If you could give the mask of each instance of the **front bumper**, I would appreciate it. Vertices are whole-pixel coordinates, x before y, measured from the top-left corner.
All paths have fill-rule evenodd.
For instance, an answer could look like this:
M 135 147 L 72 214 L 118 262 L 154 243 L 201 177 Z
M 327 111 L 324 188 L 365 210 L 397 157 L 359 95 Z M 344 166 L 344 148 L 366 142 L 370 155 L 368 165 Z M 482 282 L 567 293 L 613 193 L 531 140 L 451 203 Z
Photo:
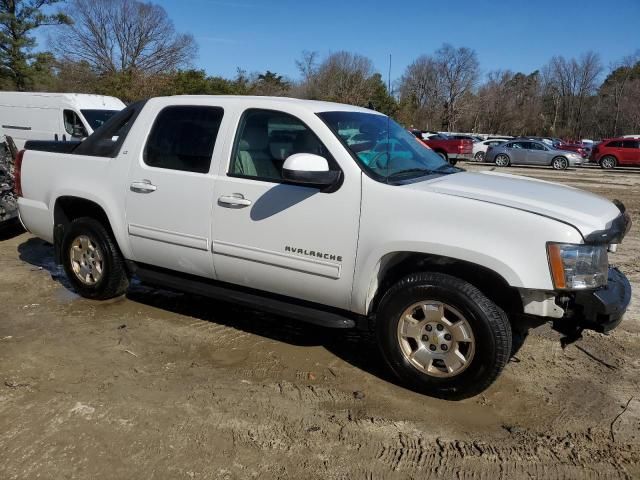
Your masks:
M 614 267 L 609 269 L 607 286 L 597 290 L 580 292 L 575 294 L 572 309 L 574 313 L 572 317 L 579 327 L 603 333 L 613 330 L 620 324 L 631 300 L 631 287 L 630 283 L 624 274 Z

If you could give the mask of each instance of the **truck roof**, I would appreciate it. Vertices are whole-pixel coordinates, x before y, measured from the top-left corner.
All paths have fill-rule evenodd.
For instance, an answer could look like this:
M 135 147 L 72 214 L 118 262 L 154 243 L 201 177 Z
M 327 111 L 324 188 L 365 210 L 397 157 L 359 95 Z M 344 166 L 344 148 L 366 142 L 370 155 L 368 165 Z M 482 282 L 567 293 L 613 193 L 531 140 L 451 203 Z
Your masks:
M 288 97 L 254 96 L 234 95 L 175 95 L 177 96 L 157 97 L 148 100 L 170 104 L 177 99 L 196 99 L 201 100 L 204 104 L 208 100 L 214 101 L 219 105 L 229 104 L 247 106 L 247 104 L 252 105 L 258 105 L 263 108 L 276 108 L 285 106 L 305 109 L 316 113 L 330 111 L 348 111 L 375 114 L 381 114 L 373 110 L 361 107 L 331 102 L 301 99 Z
M 11 106 L 40 107 L 44 108 L 51 107 L 58 107 L 62 104 L 73 105 L 80 109 L 95 109 L 120 110 L 125 107 L 124 103 L 116 97 L 92 94 L 66 93 L 36 92 L 5 92 L 0 92 L 0 105 Z

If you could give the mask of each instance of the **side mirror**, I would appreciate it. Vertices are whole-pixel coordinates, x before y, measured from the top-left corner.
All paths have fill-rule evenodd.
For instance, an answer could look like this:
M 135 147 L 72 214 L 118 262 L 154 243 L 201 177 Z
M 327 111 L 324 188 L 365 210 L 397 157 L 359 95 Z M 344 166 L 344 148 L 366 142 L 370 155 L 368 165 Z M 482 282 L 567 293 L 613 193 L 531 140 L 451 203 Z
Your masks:
M 284 180 L 290 183 L 321 188 L 330 186 L 334 184 L 339 180 L 341 171 L 330 171 L 328 163 L 326 159 L 318 155 L 306 153 L 300 153 L 289 156 L 285 161 L 282 170 L 282 176 Z

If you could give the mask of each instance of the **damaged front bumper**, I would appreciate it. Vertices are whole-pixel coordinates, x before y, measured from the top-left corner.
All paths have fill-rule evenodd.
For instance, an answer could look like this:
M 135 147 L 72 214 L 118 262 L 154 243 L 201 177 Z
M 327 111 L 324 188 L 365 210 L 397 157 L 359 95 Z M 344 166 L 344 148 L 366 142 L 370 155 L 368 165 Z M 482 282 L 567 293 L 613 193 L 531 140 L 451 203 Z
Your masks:
M 630 303 L 632 290 L 630 283 L 624 274 L 614 267 L 609 267 L 607 285 L 599 289 L 561 293 L 550 291 L 520 290 L 524 315 L 553 320 L 554 329 L 569 336 L 579 335 L 581 331 L 586 329 L 604 333 L 611 331 L 619 325 Z
M 630 283 L 624 274 L 616 268 L 609 268 L 607 287 L 591 291 L 577 292 L 570 307 L 573 315 L 570 319 L 582 328 L 604 333 L 612 330 L 619 325 L 630 303 L 632 290 Z

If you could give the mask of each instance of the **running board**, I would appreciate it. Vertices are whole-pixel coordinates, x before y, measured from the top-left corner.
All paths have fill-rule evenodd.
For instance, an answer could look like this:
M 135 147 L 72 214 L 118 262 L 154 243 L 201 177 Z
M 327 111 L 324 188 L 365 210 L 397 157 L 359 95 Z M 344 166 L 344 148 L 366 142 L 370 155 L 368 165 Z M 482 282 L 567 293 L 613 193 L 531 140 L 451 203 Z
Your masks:
M 313 306 L 310 302 L 305 302 L 264 292 L 235 287 L 231 285 L 173 271 L 127 262 L 130 271 L 134 274 L 144 283 L 173 289 L 235 304 L 261 311 L 279 315 L 317 325 L 330 328 L 350 329 L 356 327 L 356 320 L 347 315 Z

